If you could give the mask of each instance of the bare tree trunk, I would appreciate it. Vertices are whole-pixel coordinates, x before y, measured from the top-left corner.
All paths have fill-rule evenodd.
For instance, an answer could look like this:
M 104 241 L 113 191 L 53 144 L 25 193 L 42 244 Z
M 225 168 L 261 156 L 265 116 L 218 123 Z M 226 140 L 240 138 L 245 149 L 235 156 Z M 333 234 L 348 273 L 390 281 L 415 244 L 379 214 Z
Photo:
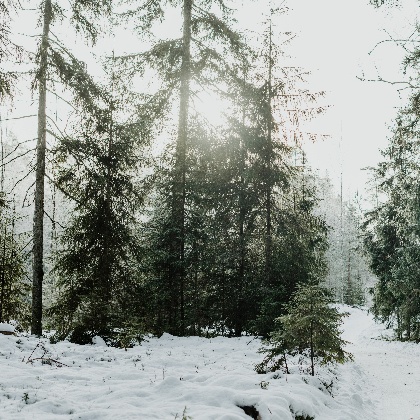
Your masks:
M 310 349 L 311 369 L 311 376 L 314 376 L 315 372 L 314 367 L 314 334 L 313 321 L 311 321 L 310 328 Z M 311 300 L 310 309 L 310 313 L 312 317 L 313 315 L 313 303 Z
M 39 79 L 38 133 L 36 171 L 35 194 L 35 205 L 33 223 L 33 278 L 32 301 L 32 314 L 31 333 L 38 336 L 42 335 L 42 288 L 44 272 L 43 267 L 44 217 L 44 192 L 45 170 L 46 140 L 46 103 L 48 52 L 49 44 L 49 33 L 52 14 L 52 9 L 51 0 L 45 0 L 44 7 L 44 12 L 43 31 L 40 50 Z
M 1 267 L 2 267 L 0 277 L 0 284 L 1 282 L 0 291 L 0 322 L 3 322 L 3 312 L 5 297 L 4 299 L 5 277 L 6 241 L 6 222 L 5 221 L 4 230 L 4 234 L 3 239 L 0 235 L 0 244 L 2 238 L 3 240 L 2 249 L 3 247 Z M 0 183 L 0 193 L 4 192 L 4 174 L 5 170 L 4 161 L 4 154 L 3 133 L 1 125 L 0 128 L 0 139 L 1 153 L 1 157 L 0 164 L 1 162 Z M 0 118 L 0 124 L 1 122 L 1 116 Z
M 243 291 L 245 279 L 245 217 L 246 213 L 245 204 L 245 146 L 243 136 L 240 140 L 240 179 L 239 202 L 239 268 L 238 273 L 237 296 L 237 305 L 235 317 L 235 336 L 241 336 L 243 325 Z M 245 102 L 242 107 L 242 126 L 245 127 Z M 244 86 L 245 84 L 245 74 L 244 76 Z
M 179 320 L 175 316 L 175 321 L 178 325 L 171 326 L 180 334 L 184 334 L 185 312 L 184 308 L 185 280 L 186 275 L 185 270 L 185 213 L 186 191 L 186 157 L 188 133 L 188 122 L 190 91 L 191 59 L 190 45 L 191 43 L 191 21 L 193 0 L 184 0 L 183 5 L 183 37 L 180 92 L 180 101 L 178 135 L 176 149 L 175 171 L 173 183 L 173 196 L 172 215 L 175 231 L 173 236 L 171 253 L 173 253 L 174 262 L 173 273 L 175 290 L 172 291 L 173 299 L 172 305 L 177 313 L 179 309 Z
M 5 289 L 6 283 L 5 285 L 6 275 L 6 238 L 7 236 L 6 223 L 5 221 L 4 228 L 3 236 L 2 251 L 1 264 L 2 268 L 0 276 L 0 322 L 4 322 L 3 315 L 4 317 L 5 297 Z
M 272 96 L 272 73 L 273 61 L 272 54 L 273 56 L 272 33 L 271 19 L 270 17 L 269 36 L 268 72 L 267 101 L 267 128 L 266 173 L 267 178 L 266 181 L 266 226 L 265 255 L 266 282 L 267 286 L 271 284 L 272 270 L 272 213 L 271 215 L 272 207 L 272 156 L 273 152 L 272 139 L 272 108 L 271 104 Z

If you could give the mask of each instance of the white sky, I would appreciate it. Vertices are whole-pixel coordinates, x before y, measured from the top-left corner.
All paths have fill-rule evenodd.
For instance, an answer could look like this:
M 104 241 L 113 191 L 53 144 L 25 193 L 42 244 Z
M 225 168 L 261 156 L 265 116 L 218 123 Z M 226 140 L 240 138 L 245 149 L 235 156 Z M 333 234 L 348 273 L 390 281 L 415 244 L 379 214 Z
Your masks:
M 404 7 L 376 9 L 365 0 L 297 0 L 279 1 L 271 0 L 274 7 L 282 5 L 290 8 L 288 13 L 275 19 L 276 29 L 283 32 L 290 31 L 297 35 L 290 45 L 285 48 L 285 52 L 292 57 L 291 63 L 302 66 L 311 72 L 309 88 L 326 91 L 325 104 L 330 105 L 329 111 L 312 125 L 313 131 L 332 136 L 327 140 L 306 146 L 310 164 L 319 169 L 320 174 L 329 173 L 334 183 L 338 187 L 342 167 L 345 196 L 352 197 L 356 191 L 363 192 L 368 175 L 362 168 L 375 165 L 380 158 L 379 149 L 386 146 L 389 132 L 387 127 L 392 124 L 397 108 L 405 103 L 399 96 L 396 87 L 381 82 L 362 82 L 356 78 L 363 75 L 368 79 L 375 79 L 379 75 L 388 80 L 400 80 L 402 76 L 400 63 L 404 55 L 402 49 L 389 42 L 382 43 L 369 54 L 378 42 L 389 39 L 389 35 L 396 38 L 406 38 L 413 32 L 415 20 L 419 15 L 419 0 L 403 0 Z M 267 9 L 268 1 L 245 0 L 237 2 L 239 8 L 235 17 L 248 30 L 259 31 L 262 15 Z M 19 32 L 37 34 L 41 29 L 34 29 L 34 13 L 27 10 L 16 22 Z M 20 121 L 9 127 L 21 137 L 26 138 L 36 137 L 35 123 Z M 130 34 L 124 34 L 124 42 L 118 36 L 114 45 L 125 51 L 136 50 L 139 43 Z M 14 114 L 22 115 L 31 99 L 18 97 L 15 102 L 16 108 Z M 171 25 L 180 31 L 176 14 L 162 30 L 171 32 Z M 81 44 L 80 37 L 76 44 L 78 52 L 87 48 Z M 101 46 L 110 52 L 112 48 L 108 43 Z M 52 32 L 64 31 L 56 25 Z M 213 104 L 208 108 L 218 108 Z M 32 106 L 32 112 L 37 110 Z
M 339 185 L 341 166 L 343 171 L 343 187 L 346 196 L 350 198 L 358 191 L 362 194 L 369 174 L 361 168 L 375 165 L 380 158 L 379 148 L 385 148 L 387 143 L 388 127 L 392 123 L 397 107 L 407 103 L 400 98 L 396 87 L 380 82 L 362 82 L 356 78 L 364 75 L 366 79 L 377 79 L 378 75 L 390 81 L 402 80 L 401 61 L 404 56 L 403 50 L 391 42 L 382 43 L 374 49 L 377 43 L 390 38 L 389 34 L 395 39 L 408 37 L 414 30 L 415 18 L 419 16 L 419 0 L 403 0 L 404 7 L 375 9 L 365 0 L 290 0 L 290 20 L 285 22 L 298 36 L 291 46 L 289 51 L 310 71 L 318 89 L 326 90 L 326 102 L 332 106 L 327 113 L 315 125 L 321 131 L 331 135 L 330 140 L 306 146 L 310 162 L 322 174 L 328 171 L 335 185 Z

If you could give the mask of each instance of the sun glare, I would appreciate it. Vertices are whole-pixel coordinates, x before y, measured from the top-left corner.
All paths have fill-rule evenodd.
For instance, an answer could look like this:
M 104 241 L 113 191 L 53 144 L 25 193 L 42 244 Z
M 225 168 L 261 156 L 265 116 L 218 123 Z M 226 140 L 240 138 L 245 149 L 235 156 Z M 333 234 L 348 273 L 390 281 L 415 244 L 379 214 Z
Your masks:
M 219 126 L 224 125 L 226 119 L 225 116 L 227 114 L 229 106 L 229 102 L 226 100 L 215 94 L 210 92 L 202 91 L 196 97 L 194 101 L 194 107 L 197 112 L 208 121 L 209 124 L 216 127 Z

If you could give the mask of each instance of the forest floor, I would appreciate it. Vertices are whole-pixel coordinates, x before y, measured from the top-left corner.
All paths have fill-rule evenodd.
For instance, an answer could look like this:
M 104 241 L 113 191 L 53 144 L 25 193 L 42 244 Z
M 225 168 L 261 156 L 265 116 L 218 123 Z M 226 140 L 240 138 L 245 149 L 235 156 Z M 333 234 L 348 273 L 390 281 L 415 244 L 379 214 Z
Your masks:
M 301 371 L 299 366 L 290 361 L 291 374 L 278 373 L 258 374 L 252 369 L 263 357 L 258 351 L 262 344 L 254 337 L 228 338 L 219 337 L 208 339 L 195 337 L 179 338 L 165 334 L 159 338 L 150 337 L 139 345 L 127 350 L 108 347 L 99 337 L 94 345 L 81 346 L 66 342 L 50 344 L 47 338 L 41 340 L 25 335 L 0 335 L 0 420 L 94 419 L 99 420 L 114 419 L 245 420 L 250 418 L 241 407 L 254 406 L 263 420 L 294 420 L 298 415 L 319 420 L 420 420 L 419 384 L 420 380 L 420 345 L 394 342 L 381 339 L 387 333 L 383 326 L 374 323 L 371 316 L 365 310 L 343 307 L 350 315 L 344 323 L 344 338 L 352 343 L 347 348 L 355 355 L 355 361 L 337 367 L 332 371 L 322 368 L 314 379 Z M 324 387 L 332 383 L 332 396 Z
M 375 407 L 376 416 L 380 420 L 420 420 L 420 344 L 389 341 L 392 336 L 391 330 L 385 330 L 384 325 L 375 323 L 371 315 L 358 309 L 346 308 L 352 315 L 345 320 L 343 338 L 353 343 L 348 346 L 348 350 L 354 354 L 355 360 L 354 366 L 361 370 L 368 379 L 365 383 L 366 387 L 364 394 L 369 395 Z

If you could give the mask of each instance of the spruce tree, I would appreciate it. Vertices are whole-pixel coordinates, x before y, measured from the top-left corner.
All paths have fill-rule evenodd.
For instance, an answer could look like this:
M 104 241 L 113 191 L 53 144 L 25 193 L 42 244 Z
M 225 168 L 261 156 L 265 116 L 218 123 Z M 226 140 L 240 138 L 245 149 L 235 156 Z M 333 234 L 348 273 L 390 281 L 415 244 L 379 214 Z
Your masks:
M 292 300 L 285 306 L 287 314 L 277 318 L 278 328 L 270 335 L 269 346 L 262 351 L 269 354 L 262 363 L 256 367 L 258 371 L 274 368 L 287 367 L 287 356 L 303 355 L 309 360 L 309 373 L 314 377 L 316 363 L 320 365 L 342 363 L 352 359 L 352 355 L 343 349 L 348 342 L 341 339 L 341 332 L 338 327 L 343 323 L 342 318 L 349 314 L 339 312 L 336 307 L 330 306 L 333 302 L 331 295 L 327 290 L 316 284 L 298 285 Z
M 284 11 L 270 9 L 266 20 L 261 54 L 262 58 L 262 68 L 257 70 L 255 79 L 260 83 L 256 85 L 252 100 L 256 106 L 253 118 L 254 123 L 258 129 L 254 151 L 256 161 L 254 167 L 256 183 L 259 193 L 259 204 L 256 221 L 260 235 L 257 247 L 264 250 L 264 267 L 259 267 L 258 273 L 261 299 L 258 317 L 255 327 L 259 334 L 267 335 L 272 330 L 274 318 L 282 314 L 282 307 L 290 298 L 297 283 L 309 281 L 314 274 L 322 277 L 325 265 L 323 255 L 326 248 L 326 227 L 324 221 L 313 214 L 316 202 L 316 193 L 305 185 L 306 179 L 305 164 L 297 165 L 293 162 L 293 153 L 301 153 L 300 145 L 304 136 L 300 128 L 302 122 L 315 116 L 324 110 L 316 103 L 322 93 L 312 93 L 302 87 L 305 72 L 297 67 L 283 67 L 279 59 L 283 53 L 274 42 L 275 35 L 274 18 L 276 13 Z M 314 259 L 322 263 L 316 269 L 313 263 Z M 296 253 L 302 256 L 296 259 Z
M 155 267 L 159 266 L 163 269 L 153 277 L 161 284 L 162 306 L 159 310 L 162 315 L 161 322 L 165 324 L 164 328 L 175 334 L 185 334 L 186 322 L 186 308 L 189 304 L 186 300 L 187 278 L 191 278 L 187 264 L 187 238 L 191 237 L 187 230 L 188 222 L 189 194 L 187 190 L 188 179 L 191 174 L 188 167 L 188 155 L 191 144 L 191 134 L 192 100 L 197 91 L 204 86 L 209 89 L 219 89 L 236 79 L 231 65 L 245 50 L 238 34 L 229 27 L 229 9 L 223 1 L 184 0 L 180 3 L 162 0 L 157 2 L 144 2 L 134 11 L 127 14 L 136 16 L 141 31 L 150 30 L 156 21 L 164 18 L 165 13 L 164 6 L 168 4 L 182 9 L 182 35 L 180 39 L 158 41 L 149 51 L 120 58 L 122 64 L 126 64 L 126 73 L 129 77 L 140 73 L 149 67 L 156 71 L 161 83 L 161 88 L 154 94 L 148 98 L 149 107 L 155 109 L 149 112 L 152 117 L 160 117 L 171 108 L 175 97 L 179 105 L 175 145 L 169 179 L 170 186 L 166 190 L 170 198 L 161 201 L 169 208 L 159 213 L 169 218 L 161 226 L 164 242 L 161 234 L 159 241 L 166 248 L 166 252 L 158 252 L 156 258 L 165 258 L 165 261 L 156 262 Z M 220 11 L 219 17 L 213 12 L 213 7 L 217 7 Z
M 379 280 L 373 289 L 374 297 L 373 311 L 376 317 L 394 326 L 397 338 L 420 341 L 420 327 L 418 321 L 420 302 L 418 277 L 420 268 L 418 264 L 419 250 L 419 169 L 418 153 L 419 149 L 419 124 L 420 118 L 419 105 L 420 101 L 419 76 L 419 65 L 420 51 L 418 46 L 419 26 L 410 37 L 410 41 L 404 48 L 407 54 L 403 62 L 405 82 L 410 93 L 408 104 L 398 112 L 389 145 L 382 153 L 383 159 L 373 171 L 374 185 L 376 189 L 376 205 L 372 211 L 366 213 L 365 227 L 365 242 L 372 270 L 377 276 Z M 386 1 L 374 1 L 378 7 Z
M 318 198 L 316 189 L 309 181 L 310 172 L 307 168 L 304 172 L 297 173 L 292 177 L 289 191 L 284 192 L 276 201 L 277 206 L 274 221 L 276 228 L 273 244 L 273 250 L 275 257 L 273 264 L 274 277 L 269 287 L 264 286 L 259 314 L 255 323 L 256 330 L 259 334 L 267 337 L 275 327 L 274 319 L 284 313 L 285 304 L 290 300 L 294 293 L 298 284 L 310 284 L 324 279 L 327 272 L 325 253 L 328 247 L 327 235 L 328 228 L 323 217 L 315 214 Z
M 59 165 L 57 185 L 75 203 L 72 216 L 63 233 L 55 269 L 58 276 L 57 284 L 59 291 L 57 299 L 50 312 L 59 331 L 58 338 L 69 336 L 72 341 L 82 344 L 89 342 L 93 336 L 100 335 L 114 342 L 118 339 L 118 328 L 127 328 L 134 323 L 138 328 L 143 316 L 140 275 L 138 269 L 140 262 L 140 250 L 134 227 L 143 196 L 141 189 L 135 183 L 135 173 L 141 160 L 138 152 L 143 135 L 143 122 L 138 120 L 135 114 L 128 118 L 123 114 L 128 111 L 127 98 L 116 94 L 113 77 L 111 90 L 106 108 L 96 110 L 95 115 L 84 114 L 76 123 L 71 137 L 62 138 L 55 152 Z
M 369 255 L 371 268 L 379 280 L 374 288 L 374 299 L 373 312 L 379 319 L 391 323 L 395 319 L 395 330 L 399 339 L 410 339 L 419 340 L 419 328 L 416 319 L 419 313 L 418 278 L 419 268 L 417 263 L 419 252 L 418 241 L 419 233 L 419 195 L 417 162 L 418 148 L 418 124 L 411 108 L 407 108 L 401 115 L 396 125 L 394 135 L 390 140 L 390 145 L 383 153 L 384 160 L 377 167 L 374 172 L 377 194 L 381 193 L 381 200 L 373 210 L 366 213 L 365 226 L 365 244 Z
M 316 209 L 324 218 L 329 227 L 328 236 L 329 246 L 326 255 L 328 266 L 328 271 L 325 281 L 325 286 L 332 290 L 337 302 L 353 305 L 360 305 L 365 303 L 368 289 L 377 280 L 370 269 L 363 242 L 363 232 L 361 228 L 363 222 L 363 218 L 357 198 L 350 201 L 344 199 L 335 190 L 329 178 L 325 177 L 317 180 L 319 187 L 319 202 Z
M 207 302 L 214 323 L 222 333 L 240 336 L 249 326 L 249 321 L 255 318 L 258 298 L 256 277 L 252 275 L 253 267 L 258 265 L 252 252 L 252 236 L 255 231 L 255 225 L 253 221 L 258 203 L 258 191 L 253 182 L 252 163 L 249 162 L 249 142 L 254 139 L 243 123 L 243 117 L 239 113 L 239 120 L 232 116 L 228 127 L 221 131 L 219 142 L 214 141 L 207 158 L 208 164 L 206 178 L 198 189 L 198 198 L 193 201 L 193 209 L 202 208 L 205 215 L 202 219 L 204 223 L 205 241 L 202 246 L 201 263 L 202 274 L 205 279 Z
M 44 204 L 46 165 L 46 143 L 47 131 L 52 132 L 47 125 L 47 96 L 48 84 L 54 72 L 62 82 L 71 89 L 76 103 L 82 107 L 92 107 L 92 99 L 99 94 L 87 73 L 83 64 L 79 61 L 56 39 L 51 40 L 51 26 L 57 18 L 62 17 L 64 12 L 62 8 L 51 0 L 45 0 L 41 6 L 42 34 L 36 59 L 37 69 L 33 89 L 38 88 L 38 137 L 36 149 L 36 173 L 34 207 L 33 228 L 33 281 L 32 304 L 32 317 L 31 332 L 38 336 L 42 334 L 42 313 L 43 309 L 42 298 L 42 287 L 44 275 Z M 109 12 L 109 2 L 105 1 L 98 4 L 94 2 L 87 2 L 75 0 L 71 3 L 72 21 L 77 31 L 84 31 L 94 42 L 97 35 L 95 20 L 103 13 Z

